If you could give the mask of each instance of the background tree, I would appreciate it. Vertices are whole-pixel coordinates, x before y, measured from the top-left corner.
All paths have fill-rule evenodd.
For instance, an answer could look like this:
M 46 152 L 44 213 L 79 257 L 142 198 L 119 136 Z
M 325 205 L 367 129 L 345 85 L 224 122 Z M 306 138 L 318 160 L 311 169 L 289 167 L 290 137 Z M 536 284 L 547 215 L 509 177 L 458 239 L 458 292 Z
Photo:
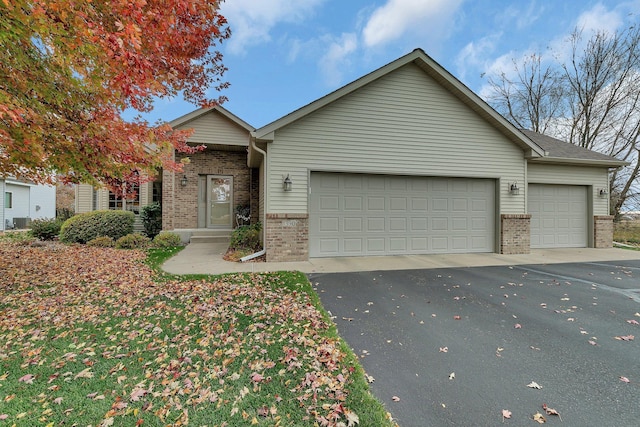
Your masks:
M 228 86 L 221 79 L 225 71 L 221 55 L 213 47 L 231 35 L 225 19 L 219 12 L 219 0 L 109 0 L 93 1 L 53 0 L 0 0 L 0 148 L 0 176 L 12 175 L 40 182 L 50 182 L 55 174 L 62 175 L 64 182 L 86 182 L 121 192 L 129 184 L 135 184 L 154 176 L 158 167 L 180 170 L 181 166 L 173 161 L 173 149 L 190 154 L 198 149 L 185 144 L 189 133 L 173 131 L 168 125 L 151 125 L 139 118 L 129 123 L 120 117 L 127 108 L 143 112 L 151 110 L 153 99 L 182 94 L 186 100 L 205 107 L 223 101 L 225 97 L 209 98 L 207 92 L 212 88 L 220 90 Z
M 640 177 L 640 165 L 638 153 L 640 142 L 640 27 L 631 27 L 614 33 L 597 32 L 587 39 L 582 31 L 575 30 L 565 44 L 566 51 L 551 52 L 547 55 L 535 54 L 518 63 L 514 60 L 514 69 L 491 77 L 489 81 L 492 91 L 487 100 L 501 113 L 519 127 L 534 130 L 630 162 L 630 166 L 613 171 L 610 180 L 611 212 L 618 217 L 624 204 L 633 210 L 638 208 L 638 181 Z

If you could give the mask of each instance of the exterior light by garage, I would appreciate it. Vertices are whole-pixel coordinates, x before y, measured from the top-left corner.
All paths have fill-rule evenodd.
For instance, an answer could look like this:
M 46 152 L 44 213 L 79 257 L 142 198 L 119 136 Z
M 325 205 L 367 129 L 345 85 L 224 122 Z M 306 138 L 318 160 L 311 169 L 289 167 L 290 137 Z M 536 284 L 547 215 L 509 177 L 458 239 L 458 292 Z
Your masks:
M 289 192 L 292 191 L 292 181 L 290 178 L 289 174 L 287 174 L 283 181 L 283 189 L 285 192 Z
M 599 196 L 603 198 L 604 198 L 608 196 L 608 192 L 605 188 L 601 188 L 600 190 L 599 188 Z
M 509 193 L 512 195 L 518 195 L 520 191 L 519 186 L 518 188 L 517 182 L 515 182 L 509 185 Z
M 187 185 L 188 179 L 187 181 L 187 177 L 185 174 L 180 181 L 181 186 L 185 187 Z

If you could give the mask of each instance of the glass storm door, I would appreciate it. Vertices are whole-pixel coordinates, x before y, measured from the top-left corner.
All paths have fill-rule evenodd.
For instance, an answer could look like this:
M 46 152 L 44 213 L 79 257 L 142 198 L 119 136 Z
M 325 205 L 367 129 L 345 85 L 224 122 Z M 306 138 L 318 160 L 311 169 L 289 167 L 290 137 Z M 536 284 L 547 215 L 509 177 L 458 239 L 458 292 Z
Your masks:
M 233 208 L 232 204 L 233 198 L 233 178 L 230 176 L 208 176 L 207 183 L 207 228 L 232 228 L 233 220 Z

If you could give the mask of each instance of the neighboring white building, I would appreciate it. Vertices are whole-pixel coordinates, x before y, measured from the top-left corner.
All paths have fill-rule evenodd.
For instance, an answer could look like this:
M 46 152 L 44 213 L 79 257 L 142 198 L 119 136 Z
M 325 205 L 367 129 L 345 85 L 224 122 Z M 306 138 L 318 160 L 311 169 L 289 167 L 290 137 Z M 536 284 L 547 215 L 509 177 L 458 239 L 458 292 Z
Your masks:
M 55 186 L 44 185 L 40 185 L 11 178 L 0 178 L 0 231 L 8 229 L 19 228 L 25 228 L 29 221 L 34 219 L 55 218 L 56 214 L 56 191 Z

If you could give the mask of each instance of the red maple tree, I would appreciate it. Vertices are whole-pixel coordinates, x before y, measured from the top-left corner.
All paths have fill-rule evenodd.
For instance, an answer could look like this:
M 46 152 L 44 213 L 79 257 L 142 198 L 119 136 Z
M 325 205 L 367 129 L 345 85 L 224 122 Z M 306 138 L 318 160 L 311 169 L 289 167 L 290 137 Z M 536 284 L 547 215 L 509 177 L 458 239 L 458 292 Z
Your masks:
M 173 152 L 193 153 L 199 148 L 186 145 L 189 132 L 175 131 L 165 124 L 152 125 L 139 118 L 128 123 L 120 117 L 125 110 L 151 111 L 154 98 L 171 97 L 182 94 L 186 100 L 203 107 L 224 101 L 224 96 L 208 97 L 209 89 L 221 90 L 229 86 L 222 78 L 226 69 L 215 46 L 231 36 L 226 19 L 219 12 L 219 0 L 0 0 L 0 149 L 0 176 L 12 175 L 38 182 L 50 182 L 54 175 L 61 175 L 65 182 L 84 182 L 121 191 L 124 183 L 138 183 L 151 178 L 160 167 L 179 171 L 182 166 L 174 161 Z

